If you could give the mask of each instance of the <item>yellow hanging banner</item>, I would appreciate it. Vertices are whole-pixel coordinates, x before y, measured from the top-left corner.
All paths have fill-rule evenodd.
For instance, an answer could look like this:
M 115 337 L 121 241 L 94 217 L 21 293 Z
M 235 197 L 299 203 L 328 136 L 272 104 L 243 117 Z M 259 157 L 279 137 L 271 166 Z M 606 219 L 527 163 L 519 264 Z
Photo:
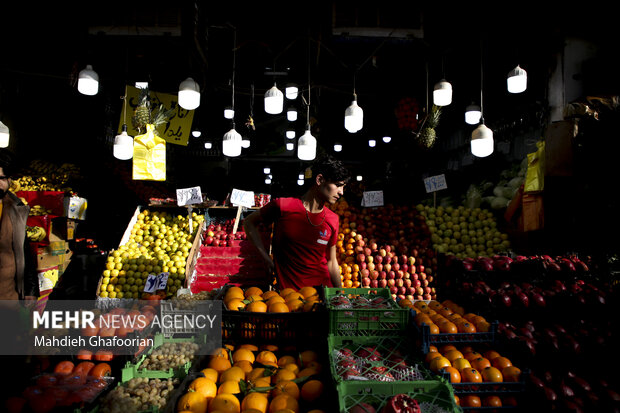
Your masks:
M 156 135 L 154 125 L 147 123 L 147 133 L 134 137 L 134 143 L 133 166 L 133 180 L 141 180 L 166 181 L 166 141 Z
M 187 146 L 191 131 L 194 114 L 194 110 L 187 110 L 178 105 L 178 99 L 176 95 L 157 92 L 150 90 L 151 108 L 158 108 L 161 104 L 166 109 L 174 108 L 175 112 L 171 117 L 168 122 L 156 127 L 157 135 L 162 138 L 168 143 Z M 118 131 L 119 134 L 122 130 L 122 126 L 124 119 L 127 125 L 127 133 L 131 136 L 135 136 L 142 133 L 133 127 L 132 118 L 139 101 L 140 89 L 128 85 L 126 86 L 127 94 L 127 112 L 125 116 L 121 115 Z

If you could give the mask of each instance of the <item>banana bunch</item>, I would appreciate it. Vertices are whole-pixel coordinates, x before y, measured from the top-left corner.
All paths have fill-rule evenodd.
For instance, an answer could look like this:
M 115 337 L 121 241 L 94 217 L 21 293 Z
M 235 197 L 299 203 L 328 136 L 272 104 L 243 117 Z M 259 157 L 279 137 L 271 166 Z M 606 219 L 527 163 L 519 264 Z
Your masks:
M 47 215 L 52 213 L 52 210 L 46 208 L 40 205 L 35 205 L 31 207 L 29 214 L 31 216 L 36 216 Z
M 64 163 L 59 166 L 50 162 L 39 160 L 33 160 L 25 170 L 21 172 L 24 174 L 19 178 L 12 181 L 11 190 L 14 193 L 20 190 L 25 191 L 71 191 L 71 188 L 67 187 L 70 180 L 80 178 L 81 172 L 77 165 L 69 163 Z
M 26 229 L 26 235 L 29 241 L 36 242 L 42 241 L 45 238 L 47 234 L 45 229 L 43 227 L 37 226 L 27 226 Z

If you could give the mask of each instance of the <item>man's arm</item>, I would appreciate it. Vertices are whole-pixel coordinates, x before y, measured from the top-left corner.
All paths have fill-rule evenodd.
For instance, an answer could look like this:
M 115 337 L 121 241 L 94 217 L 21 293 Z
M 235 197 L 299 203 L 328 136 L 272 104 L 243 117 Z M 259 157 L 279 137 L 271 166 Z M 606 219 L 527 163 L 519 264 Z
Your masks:
M 332 283 L 335 288 L 342 288 L 342 281 L 341 277 L 340 268 L 337 259 L 337 251 L 336 244 L 330 247 L 328 254 L 328 258 L 327 263 L 328 269 Z
M 250 240 L 255 246 L 264 260 L 267 265 L 268 271 L 272 274 L 274 273 L 275 267 L 274 263 L 266 249 L 262 240 L 260 234 L 258 230 L 258 225 L 262 220 L 259 209 L 246 217 L 243 221 L 243 227 L 245 232 Z

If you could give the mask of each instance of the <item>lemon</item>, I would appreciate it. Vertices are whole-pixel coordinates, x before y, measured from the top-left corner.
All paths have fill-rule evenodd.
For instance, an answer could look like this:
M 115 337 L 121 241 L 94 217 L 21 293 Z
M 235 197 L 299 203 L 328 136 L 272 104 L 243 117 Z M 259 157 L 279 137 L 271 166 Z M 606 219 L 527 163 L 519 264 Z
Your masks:
M 102 285 L 106 285 L 110 283 L 110 277 L 104 277 L 102 280 Z
M 108 296 L 108 292 L 107 291 L 104 291 L 100 292 L 99 296 L 105 298 L 109 297 Z
M 114 291 L 112 291 L 108 293 L 108 297 L 111 298 L 115 298 L 117 297 L 117 293 Z

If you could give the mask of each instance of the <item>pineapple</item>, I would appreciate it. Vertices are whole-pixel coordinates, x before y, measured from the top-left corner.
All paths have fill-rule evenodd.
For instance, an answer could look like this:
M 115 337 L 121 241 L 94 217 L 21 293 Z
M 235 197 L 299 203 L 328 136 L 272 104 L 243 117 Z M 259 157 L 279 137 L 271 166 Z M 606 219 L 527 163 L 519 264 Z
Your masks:
M 150 94 L 148 88 L 142 88 L 140 92 L 138 104 L 134 112 L 133 125 L 135 129 L 142 133 L 146 131 L 146 125 L 151 123 L 151 112 L 150 108 L 151 104 L 150 99 Z
M 438 125 L 441 112 L 441 108 L 435 105 L 433 105 L 430 113 L 426 116 L 422 125 L 421 131 L 417 135 L 418 143 L 422 146 L 426 148 L 431 148 L 435 143 L 437 137 L 435 129 Z

